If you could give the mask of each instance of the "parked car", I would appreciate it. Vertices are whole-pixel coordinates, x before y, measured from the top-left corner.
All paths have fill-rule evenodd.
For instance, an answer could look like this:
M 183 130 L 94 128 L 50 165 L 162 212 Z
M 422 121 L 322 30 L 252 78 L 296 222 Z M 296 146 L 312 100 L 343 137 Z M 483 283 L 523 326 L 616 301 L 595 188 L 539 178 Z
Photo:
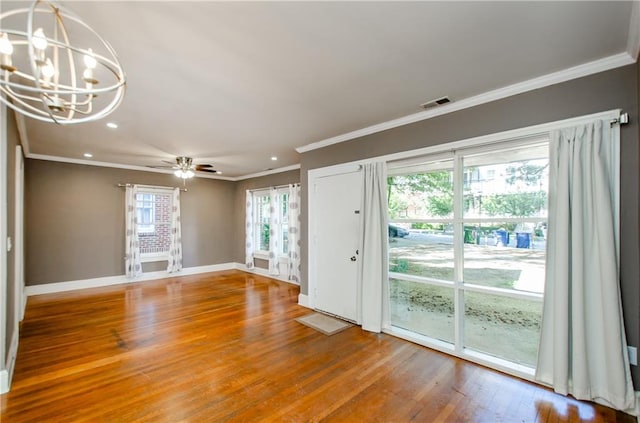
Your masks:
M 388 224 L 389 230 L 389 236 L 390 238 L 399 237 L 403 238 L 409 235 L 409 232 L 405 229 L 394 225 Z

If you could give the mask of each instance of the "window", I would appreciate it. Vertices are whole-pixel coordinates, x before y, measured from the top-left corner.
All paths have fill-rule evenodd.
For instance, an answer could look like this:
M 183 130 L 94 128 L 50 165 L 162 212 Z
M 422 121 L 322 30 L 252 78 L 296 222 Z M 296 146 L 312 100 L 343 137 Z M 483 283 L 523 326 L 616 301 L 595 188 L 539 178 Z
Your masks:
M 409 236 L 389 236 L 389 247 L 391 323 L 394 327 L 417 335 L 461 355 L 475 356 L 490 362 L 497 360 L 531 373 L 536 363 L 544 289 L 548 180 L 548 143 L 539 141 L 535 143 L 513 147 L 495 146 L 461 150 L 442 156 L 427 158 L 420 164 L 390 166 L 389 174 L 389 217 L 392 224 L 409 230 Z
M 138 226 L 138 233 L 151 233 L 155 231 L 155 227 L 154 223 L 155 219 L 155 196 L 152 194 L 137 194 L 136 201 L 136 210 Z
M 253 191 L 254 230 L 253 239 L 257 248 L 254 254 L 262 258 L 269 255 L 271 204 L 270 190 Z M 280 232 L 276 234 L 279 238 L 282 251 L 278 252 L 280 256 L 286 256 L 288 252 L 288 187 L 276 189 L 279 199 L 274 211 L 280 215 Z
M 141 191 L 136 195 L 136 211 L 138 235 L 140 244 L 140 252 L 142 261 L 158 261 L 167 259 L 170 246 L 171 214 L 171 205 L 172 197 L 170 191 L 155 190 Z
M 256 232 L 254 237 L 256 246 L 258 246 L 258 250 L 261 251 L 268 252 L 269 248 L 270 230 L 270 200 L 269 193 L 260 192 L 262 193 L 254 194 L 254 210 L 256 211 L 255 226 L 254 225 Z

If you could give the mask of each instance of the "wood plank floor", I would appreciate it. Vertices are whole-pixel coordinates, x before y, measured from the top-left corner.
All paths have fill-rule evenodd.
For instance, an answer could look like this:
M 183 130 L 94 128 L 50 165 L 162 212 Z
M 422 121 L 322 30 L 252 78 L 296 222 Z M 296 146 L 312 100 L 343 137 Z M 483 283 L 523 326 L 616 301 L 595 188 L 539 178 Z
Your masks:
M 562 397 L 541 387 L 384 334 L 372 334 L 353 327 L 329 337 L 294 321 L 311 311 L 297 305 L 298 287 L 238 271 L 229 271 L 29 298 L 11 392 L 0 397 L 1 422 L 244 422 L 263 421 L 292 422 L 322 421 L 341 422 L 579 422 L 635 422 L 635 418 L 601 406 Z

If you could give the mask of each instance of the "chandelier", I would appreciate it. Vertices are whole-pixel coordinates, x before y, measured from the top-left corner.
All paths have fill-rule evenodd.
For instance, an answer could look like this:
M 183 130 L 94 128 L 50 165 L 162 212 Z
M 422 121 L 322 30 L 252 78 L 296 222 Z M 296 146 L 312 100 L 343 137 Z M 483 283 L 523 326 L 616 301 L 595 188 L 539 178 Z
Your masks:
M 123 99 L 125 88 L 125 74 L 115 52 L 109 44 L 88 25 L 72 12 L 53 2 L 35 0 L 30 7 L 6 11 L 0 15 L 0 101 L 17 112 L 38 120 L 66 125 L 93 121 L 103 118 L 116 109 Z

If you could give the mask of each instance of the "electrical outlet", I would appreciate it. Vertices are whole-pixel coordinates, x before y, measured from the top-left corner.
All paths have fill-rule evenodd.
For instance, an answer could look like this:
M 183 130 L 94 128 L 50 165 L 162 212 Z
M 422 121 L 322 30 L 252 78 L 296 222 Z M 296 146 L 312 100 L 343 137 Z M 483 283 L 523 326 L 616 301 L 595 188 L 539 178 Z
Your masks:
M 637 349 L 636 347 L 628 346 L 628 352 L 629 360 L 630 364 L 636 366 L 637 364 Z
M 11 252 L 12 248 L 12 239 L 11 237 L 7 237 L 7 252 Z

